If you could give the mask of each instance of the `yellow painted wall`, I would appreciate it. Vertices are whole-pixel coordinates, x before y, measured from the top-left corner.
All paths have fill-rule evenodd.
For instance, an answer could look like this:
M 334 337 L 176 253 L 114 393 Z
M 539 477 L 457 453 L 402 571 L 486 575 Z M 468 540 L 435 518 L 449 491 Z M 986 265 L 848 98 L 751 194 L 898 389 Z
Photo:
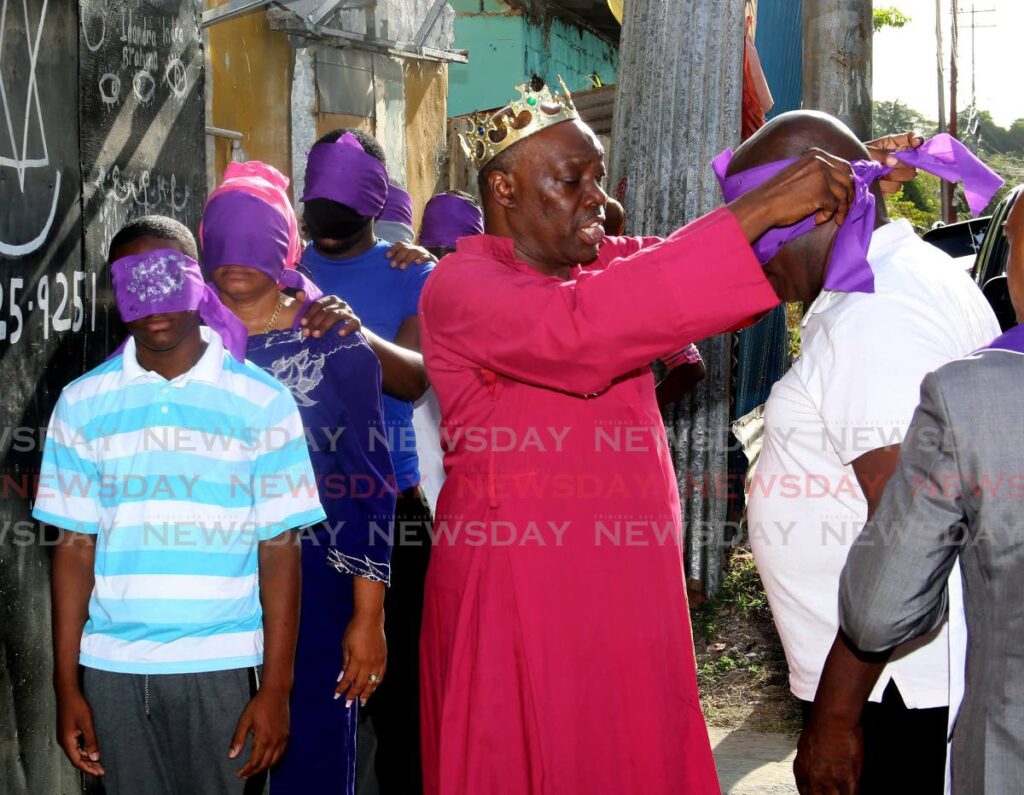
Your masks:
M 375 125 L 373 119 L 366 117 L 342 114 L 318 112 L 317 117 L 317 137 L 338 129 L 355 129 L 363 131 L 371 135 L 375 135 Z
M 217 23 L 209 28 L 209 51 L 212 85 L 211 119 L 214 126 L 241 132 L 244 136 L 241 146 L 246 160 L 261 160 L 274 166 L 287 175 L 291 176 L 290 107 L 292 72 L 292 54 L 287 35 L 270 29 L 263 10 L 248 13 L 227 21 Z M 231 141 L 216 138 L 216 171 L 218 183 L 231 157 Z M 208 0 L 207 7 L 219 6 L 227 0 Z
M 291 48 L 287 36 L 269 28 L 264 11 L 255 11 L 212 26 L 209 30 L 209 79 L 212 80 L 211 121 L 214 126 L 241 132 L 244 137 L 241 145 L 245 160 L 261 160 L 275 166 L 288 176 L 292 174 L 290 120 L 293 64 Z M 435 192 L 448 188 L 441 175 L 446 147 L 448 69 L 444 64 L 408 59 L 404 67 L 404 80 L 407 147 L 407 188 L 413 198 L 417 229 L 424 205 Z M 356 127 L 375 134 L 373 119 L 333 114 L 317 113 L 317 135 L 341 127 Z M 215 138 L 217 182 L 221 179 L 232 152 L 230 140 Z M 207 8 L 220 5 L 228 0 L 207 0 Z
M 436 191 L 447 189 L 441 182 L 443 160 L 446 149 L 447 113 L 447 65 L 410 59 L 405 62 L 404 82 L 406 109 L 407 162 L 407 189 L 413 198 L 414 210 L 414 226 L 418 229 L 424 205 Z

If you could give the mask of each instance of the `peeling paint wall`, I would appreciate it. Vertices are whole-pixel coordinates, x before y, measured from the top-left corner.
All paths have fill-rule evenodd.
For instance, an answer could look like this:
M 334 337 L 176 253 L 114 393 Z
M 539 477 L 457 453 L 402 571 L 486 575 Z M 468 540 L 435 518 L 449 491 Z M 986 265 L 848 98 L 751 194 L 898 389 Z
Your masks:
M 291 177 L 293 197 L 297 205 L 302 192 L 305 155 L 320 134 L 341 127 L 360 128 L 376 136 L 384 146 L 392 179 L 409 187 L 418 217 L 437 185 L 446 125 L 447 67 L 441 64 L 376 54 L 366 56 L 373 74 L 373 103 L 364 116 L 333 112 L 321 106 L 317 80 L 317 52 L 358 53 L 355 47 L 340 50 L 310 39 L 308 46 L 293 47 L 284 33 L 270 29 L 265 12 L 253 12 L 213 26 L 210 31 L 210 59 L 212 70 L 210 121 L 213 125 L 243 133 L 242 150 L 244 158 L 268 161 Z M 372 14 L 377 38 L 413 42 L 435 0 L 379 0 Z M 445 4 L 423 43 L 440 50 L 452 47 L 455 11 Z M 356 33 L 366 33 L 365 12 L 357 9 L 340 13 L 341 27 Z M 231 141 L 215 138 L 216 178 L 220 178 L 232 155 Z M 304 0 L 287 4 L 297 14 L 310 13 L 321 0 Z
M 560 74 L 570 91 L 580 91 L 596 87 L 591 75 L 597 75 L 603 84 L 615 84 L 618 63 L 618 51 L 616 46 L 591 32 L 553 17 L 542 26 L 526 24 L 526 50 L 525 75 L 538 74 L 552 84 Z
M 290 131 L 291 162 L 295 165 L 291 171 L 293 204 L 298 208 L 299 200 L 302 195 L 304 186 L 304 166 L 306 154 L 318 136 L 317 100 L 315 82 L 315 49 L 307 47 L 295 49 L 290 103 L 290 126 L 284 129 Z M 282 129 L 282 135 L 287 134 Z
M 449 69 L 448 113 L 452 116 L 463 115 L 476 110 L 503 106 L 509 99 L 511 87 L 525 78 L 526 25 L 520 16 L 511 14 L 495 15 L 459 14 L 455 23 L 456 47 L 469 50 L 469 64 L 453 64 Z
M 406 185 L 406 118 L 404 72 L 402 62 L 396 59 L 381 55 L 374 55 L 374 84 L 376 100 L 376 114 L 375 135 L 383 146 L 387 159 L 389 176 L 395 183 Z
M 614 84 L 618 65 L 617 47 L 592 31 L 553 16 L 537 20 L 524 16 L 521 11 L 500 0 L 454 0 L 452 4 L 457 12 L 455 23 L 455 47 L 469 51 L 470 64 L 452 64 L 449 81 L 449 115 L 454 116 L 503 105 L 509 100 L 513 86 L 536 73 L 552 84 L 560 74 L 571 91 L 584 90 L 595 86 L 590 76 L 596 74 L 604 84 Z
M 444 65 L 410 60 L 405 64 L 405 107 L 406 117 L 405 140 L 407 145 L 406 168 L 406 186 L 413 198 L 414 210 L 414 227 L 418 230 L 423 208 L 433 194 L 448 187 L 441 179 L 446 149 L 447 85 L 448 66 Z
M 209 38 L 212 87 L 210 122 L 215 126 L 243 133 L 242 149 L 245 159 L 257 159 L 271 164 L 286 174 L 291 173 L 292 151 L 288 132 L 290 127 L 292 71 L 292 49 L 285 34 L 270 29 L 265 14 L 257 12 L 242 15 L 209 27 Z M 232 156 L 231 140 L 219 138 L 215 140 L 215 177 L 218 182 Z M 208 5 L 221 5 L 219 1 Z

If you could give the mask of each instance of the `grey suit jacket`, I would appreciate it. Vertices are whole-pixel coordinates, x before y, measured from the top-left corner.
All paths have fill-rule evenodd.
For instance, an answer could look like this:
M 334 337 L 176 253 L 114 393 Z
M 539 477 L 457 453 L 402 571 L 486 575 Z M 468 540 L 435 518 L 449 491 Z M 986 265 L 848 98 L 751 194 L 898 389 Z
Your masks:
M 966 691 L 953 736 L 952 764 L 954 793 L 1024 793 L 1024 355 L 992 349 L 951 363 L 928 375 L 921 386 L 921 400 L 901 449 L 900 462 L 875 515 L 852 547 L 840 584 L 840 624 L 854 643 L 865 651 L 881 652 L 929 631 L 941 621 L 947 609 L 946 580 L 958 556 L 961 564 L 968 633 Z

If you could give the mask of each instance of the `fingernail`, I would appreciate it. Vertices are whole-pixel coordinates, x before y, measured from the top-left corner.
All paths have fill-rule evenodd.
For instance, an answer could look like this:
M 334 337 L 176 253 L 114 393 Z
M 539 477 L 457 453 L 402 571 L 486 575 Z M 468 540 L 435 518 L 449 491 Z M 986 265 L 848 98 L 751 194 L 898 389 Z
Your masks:
M 346 707 L 347 709 L 351 707 L 354 702 L 354 701 L 350 699 L 346 701 Z
M 338 683 L 340 683 L 344 677 L 344 670 L 342 670 L 339 674 L 337 680 Z
M 886 160 L 886 165 L 892 167 L 898 166 L 900 161 L 894 156 L 889 156 Z
M 360 701 L 360 705 L 364 708 L 367 702 L 367 700 L 366 699 L 361 699 Z
M 341 693 L 338 693 L 336 691 L 333 697 L 333 700 L 336 700 L 340 699 L 341 695 Z
M 89 758 L 94 762 L 99 761 L 100 757 L 98 753 L 93 752 L 89 754 Z

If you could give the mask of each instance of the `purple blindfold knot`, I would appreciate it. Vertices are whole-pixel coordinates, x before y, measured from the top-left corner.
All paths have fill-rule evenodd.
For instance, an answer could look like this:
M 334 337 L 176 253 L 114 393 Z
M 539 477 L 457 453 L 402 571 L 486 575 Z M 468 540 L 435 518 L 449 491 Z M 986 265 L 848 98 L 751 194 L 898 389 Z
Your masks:
M 247 339 L 247 331 L 243 323 L 224 306 L 214 289 L 205 282 L 197 262 L 181 252 L 171 249 L 159 249 L 142 254 L 123 257 L 112 263 L 111 268 L 116 303 L 122 319 L 126 324 L 155 314 L 188 311 L 197 311 L 202 321 L 220 336 L 226 349 L 239 361 L 244 361 Z
M 874 278 L 867 257 L 875 222 L 875 198 L 869 189 L 873 183 L 891 172 L 891 168 L 871 160 L 853 162 L 855 197 L 845 221 L 836 234 L 825 276 L 824 289 L 848 292 L 874 292 Z M 983 211 L 1003 181 L 962 144 L 947 134 L 940 134 L 916 149 L 891 153 L 902 162 L 950 181 L 962 181 L 969 206 L 975 215 Z M 726 176 L 733 154 L 728 148 L 713 160 L 712 166 L 721 186 L 724 200 L 728 203 L 756 188 L 792 164 L 795 159 L 767 163 L 731 176 Z M 753 248 L 758 260 L 765 265 L 784 245 L 812 231 L 816 225 L 812 216 L 791 226 L 772 229 L 756 241 Z
M 234 265 L 249 267 L 264 273 L 281 287 L 305 291 L 307 304 L 322 297 L 322 291 L 297 270 L 287 267 L 290 237 L 288 220 L 274 207 L 262 199 L 243 190 L 234 190 L 217 195 L 209 201 L 204 211 L 202 228 L 203 270 L 208 277 L 221 266 Z
M 334 143 L 317 143 L 311 150 L 307 158 L 305 177 L 305 186 L 301 201 L 305 202 L 319 198 L 326 198 L 345 205 L 364 217 L 376 218 L 385 207 L 389 191 L 387 173 L 382 163 L 364 151 L 358 140 L 350 133 L 346 133 Z
M 483 233 L 483 217 L 480 209 L 472 203 L 461 197 L 450 193 L 444 193 L 433 196 L 425 207 L 422 220 L 419 241 L 421 246 L 433 248 L 454 248 L 458 239 Z

